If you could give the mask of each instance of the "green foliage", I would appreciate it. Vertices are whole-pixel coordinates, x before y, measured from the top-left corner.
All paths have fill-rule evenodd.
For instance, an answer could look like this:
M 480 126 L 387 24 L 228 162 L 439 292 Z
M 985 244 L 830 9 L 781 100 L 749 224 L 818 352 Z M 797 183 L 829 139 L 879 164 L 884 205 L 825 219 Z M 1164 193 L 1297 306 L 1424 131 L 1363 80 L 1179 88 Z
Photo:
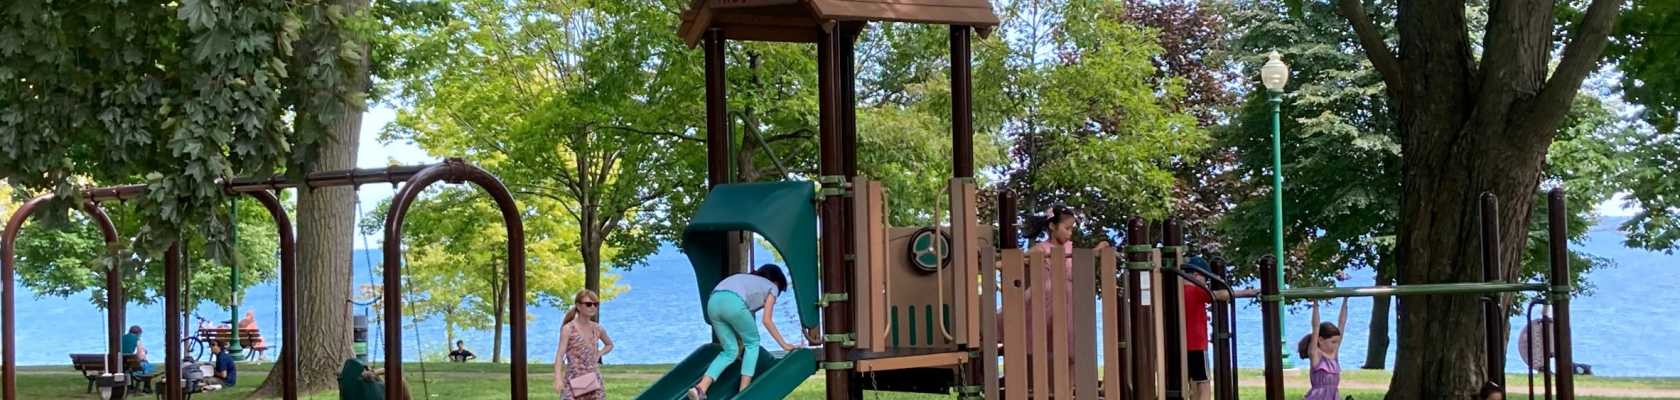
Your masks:
M 405 106 L 382 139 L 411 141 L 433 154 L 462 155 L 498 175 L 526 202 L 543 201 L 556 204 L 555 212 L 570 218 L 590 237 L 574 243 L 585 255 L 607 245 L 618 249 L 608 263 L 634 265 L 656 249 L 656 200 L 679 194 L 674 188 L 680 184 L 699 186 L 695 179 L 704 176 L 683 165 L 682 151 L 698 151 L 697 146 L 678 146 L 687 129 L 678 113 L 698 98 L 690 95 L 701 86 L 683 75 L 698 71 L 698 65 L 668 30 L 669 15 L 658 10 L 606 3 L 596 5 L 477 1 L 454 2 L 444 24 L 394 32 L 389 39 L 413 57 L 403 59 L 403 74 L 397 76 Z
M 498 330 L 508 314 L 507 262 L 506 258 L 507 232 L 493 200 L 479 190 L 463 187 L 446 187 L 441 189 L 430 189 L 410 207 L 403 229 L 405 311 L 419 319 L 441 317 L 450 336 L 458 329 Z M 577 226 L 559 215 L 559 207 L 554 200 L 533 198 L 522 203 L 526 233 L 526 301 L 533 306 L 554 306 L 564 304 L 583 286 L 582 259 L 573 251 L 580 235 Z M 364 235 L 380 234 L 389 205 L 388 199 L 370 212 L 360 223 Z M 603 298 L 609 298 L 621 291 L 608 280 Z
M 1675 133 L 1680 126 L 1680 61 L 1673 56 L 1680 48 L 1680 3 L 1664 0 L 1633 0 L 1616 24 L 1616 32 L 1606 50 L 1606 57 L 1621 73 L 1621 88 L 1626 99 L 1645 108 L 1640 115 L 1660 132 Z
M 55 226 L 37 222 L 25 225 L 17 239 L 17 267 L 19 283 L 38 295 L 65 297 L 86 293 L 91 304 L 106 307 L 105 273 L 114 259 L 119 260 L 124 270 L 125 296 L 130 303 L 149 304 L 155 302 L 163 291 L 164 262 L 162 254 L 149 258 L 131 251 L 129 237 L 120 237 L 112 254 L 92 220 L 77 212 L 70 218 L 67 225 Z M 240 273 L 239 286 L 234 289 L 231 266 L 205 256 L 209 249 L 202 229 L 192 229 L 183 234 L 185 270 L 188 308 L 206 301 L 225 307 L 244 297 L 244 292 L 254 286 L 274 281 L 278 272 L 278 237 L 271 216 L 253 201 L 243 201 L 239 207 L 237 239 L 233 244 Z M 112 204 L 106 207 L 119 235 L 137 231 L 144 220 L 133 206 Z
M 1607 58 L 1621 74 L 1620 90 L 1627 101 L 1645 108 L 1639 115 L 1650 126 L 1623 136 L 1617 147 L 1630 154 L 1627 169 L 1618 177 L 1631 205 L 1636 206 L 1640 211 L 1620 228 L 1628 233 L 1627 245 L 1670 253 L 1680 248 L 1680 185 L 1673 177 L 1680 173 L 1680 131 L 1680 61 L 1673 56 L 1680 48 L 1680 3 L 1655 0 L 1634 0 L 1617 23 L 1617 32 L 1606 51 Z
M 1300 18 L 1286 18 L 1277 10 L 1264 7 L 1241 7 L 1230 10 L 1232 23 L 1252 27 L 1233 42 L 1232 53 L 1250 55 L 1239 59 L 1246 76 L 1257 76 L 1265 51 L 1278 50 L 1291 67 L 1291 80 L 1282 101 L 1282 153 L 1284 174 L 1285 244 L 1292 265 L 1287 278 L 1293 285 L 1328 285 L 1337 271 L 1349 268 L 1395 268 L 1393 257 L 1400 195 L 1401 151 L 1395 117 L 1381 79 L 1355 45 L 1351 30 L 1329 4 L 1312 4 Z M 1614 143 L 1626 134 L 1626 127 L 1598 98 L 1584 94 L 1577 99 L 1550 148 L 1542 181 L 1568 188 L 1570 240 L 1579 242 L 1596 221 L 1593 205 L 1610 198 L 1618 188 L 1612 179 L 1624 168 L 1626 157 Z M 1271 191 L 1237 194 L 1238 205 L 1223 220 L 1220 227 L 1231 238 L 1224 254 L 1235 260 L 1238 274 L 1250 276 L 1256 272 L 1251 261 L 1272 252 Z M 1271 181 L 1270 110 L 1263 87 L 1251 85 L 1234 125 L 1220 131 L 1219 140 L 1238 148 L 1240 173 L 1250 179 Z M 1542 276 L 1547 270 L 1544 192 L 1537 192 L 1528 242 L 1525 246 L 1522 278 Z M 1574 251 L 1570 261 L 1578 283 L 1587 271 L 1609 265 L 1609 260 Z
M 1210 143 L 1195 115 L 1175 107 L 1185 95 L 1182 78 L 1150 79 L 1158 73 L 1151 59 L 1162 52 L 1152 31 L 1122 22 L 1119 5 L 1105 2 L 1070 1 L 1048 6 L 1012 2 L 1003 8 L 1007 20 L 999 32 L 1007 44 L 1003 76 L 1012 85 L 1000 94 L 1005 107 L 1000 129 L 1015 140 L 1008 186 L 1021 196 L 1022 209 L 1032 213 L 1052 204 L 1065 204 L 1087 211 L 1088 235 L 1105 236 L 1102 230 L 1119 228 L 1127 216 L 1165 217 L 1171 209 L 1175 182 L 1172 162 L 1193 156 Z
M 315 155 L 313 150 L 321 135 L 318 122 L 332 119 L 342 104 L 357 104 L 362 88 L 344 87 L 345 65 L 360 61 L 355 52 L 335 50 L 348 39 L 333 32 L 350 13 L 315 0 L 280 1 L 232 4 L 203 0 L 186 0 L 172 3 L 22 0 L 8 3 L 0 14 L 0 82 L 0 174 L 19 187 L 37 191 L 52 191 L 64 199 L 46 214 L 61 222 L 69 205 L 78 204 L 75 180 L 83 176 L 95 182 L 145 182 L 151 191 L 139 200 L 139 253 L 155 256 L 188 229 L 203 233 L 214 243 L 227 243 L 225 197 L 215 180 L 227 176 L 269 174 L 286 164 L 288 174 L 301 175 Z M 292 54 L 298 41 L 307 41 L 323 51 L 309 54 Z M 224 246 L 211 246 L 209 254 L 222 259 Z M 305 116 L 288 125 L 286 114 Z

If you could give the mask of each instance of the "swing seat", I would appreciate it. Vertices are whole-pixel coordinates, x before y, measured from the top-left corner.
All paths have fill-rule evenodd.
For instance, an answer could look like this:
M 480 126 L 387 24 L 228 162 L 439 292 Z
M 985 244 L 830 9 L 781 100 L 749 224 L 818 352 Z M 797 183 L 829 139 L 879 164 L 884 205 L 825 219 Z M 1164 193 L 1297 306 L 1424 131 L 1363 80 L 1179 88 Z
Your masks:
M 365 373 L 372 370 L 355 358 L 349 358 L 345 362 L 338 377 L 340 400 L 383 400 L 385 395 L 385 385 L 374 378 L 364 377 Z

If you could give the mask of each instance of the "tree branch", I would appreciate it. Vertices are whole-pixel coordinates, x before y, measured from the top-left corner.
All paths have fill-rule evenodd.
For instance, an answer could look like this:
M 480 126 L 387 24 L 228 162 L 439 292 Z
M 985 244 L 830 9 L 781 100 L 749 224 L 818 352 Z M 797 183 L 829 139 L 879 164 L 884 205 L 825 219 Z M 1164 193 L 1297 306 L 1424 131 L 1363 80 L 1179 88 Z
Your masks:
M 605 129 L 613 129 L 633 133 L 647 135 L 672 137 L 680 140 L 696 142 L 705 142 L 703 138 L 681 134 L 681 133 L 661 131 L 649 131 L 620 126 L 609 126 Z
M 1404 77 L 1395 54 L 1387 45 L 1383 35 L 1373 23 L 1368 15 L 1364 10 L 1360 0 L 1338 0 L 1337 5 L 1338 14 L 1348 20 L 1368 58 L 1382 77 L 1384 82 L 1391 97 L 1398 99 L 1403 90 Z
M 764 144 L 773 143 L 786 140 L 806 138 L 814 135 L 814 132 L 808 128 L 802 128 L 789 132 L 762 138 L 764 143 Z
M 1615 20 L 1620 11 L 1623 0 L 1593 0 L 1583 18 L 1576 28 L 1559 64 L 1534 101 L 1527 115 L 1534 118 L 1524 118 L 1540 127 L 1549 127 L 1542 130 L 1550 134 L 1556 130 L 1551 128 L 1560 122 L 1587 75 L 1594 71 L 1611 34 Z

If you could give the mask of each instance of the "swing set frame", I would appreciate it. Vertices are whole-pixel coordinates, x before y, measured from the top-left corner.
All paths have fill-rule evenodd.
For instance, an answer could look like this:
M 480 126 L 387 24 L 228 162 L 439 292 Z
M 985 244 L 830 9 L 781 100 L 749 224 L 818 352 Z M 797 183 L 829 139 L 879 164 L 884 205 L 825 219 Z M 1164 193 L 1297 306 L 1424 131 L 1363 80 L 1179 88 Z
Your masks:
M 377 183 L 404 184 L 392 199 L 385 221 L 383 276 L 384 320 L 401 321 L 402 314 L 402 225 L 409 208 L 426 187 L 441 180 L 453 184 L 472 182 L 495 200 L 508 231 L 508 276 L 510 293 L 525 292 L 525 256 L 524 230 L 520 213 L 509 189 L 495 176 L 460 159 L 451 158 L 435 164 L 316 172 L 299 179 L 281 177 L 224 179 L 220 184 L 226 194 L 255 197 L 272 215 L 279 235 L 282 337 L 288 340 L 299 336 L 296 315 L 296 243 L 293 225 L 275 194 L 290 187 L 306 190 Z M 16 210 L 0 235 L 0 348 L 0 400 L 16 400 L 15 333 L 15 240 L 21 228 L 35 209 L 55 198 L 50 194 L 31 199 Z M 166 400 L 184 400 L 180 382 L 181 348 L 183 329 L 177 315 L 181 314 L 182 251 L 177 241 L 165 253 L 165 353 L 163 395 Z M 149 190 L 143 184 L 88 189 L 82 192 L 82 208 L 100 229 L 109 250 L 115 252 L 119 235 L 100 204 L 107 201 L 124 201 L 142 196 Z M 522 400 L 527 397 L 526 306 L 524 296 L 510 296 L 511 331 L 511 398 Z M 121 365 L 120 338 L 126 314 L 121 268 L 114 264 L 106 270 L 108 317 L 108 365 Z M 386 399 L 403 399 L 401 329 L 384 329 Z M 281 376 L 283 399 L 297 399 L 297 351 L 281 349 L 276 367 Z

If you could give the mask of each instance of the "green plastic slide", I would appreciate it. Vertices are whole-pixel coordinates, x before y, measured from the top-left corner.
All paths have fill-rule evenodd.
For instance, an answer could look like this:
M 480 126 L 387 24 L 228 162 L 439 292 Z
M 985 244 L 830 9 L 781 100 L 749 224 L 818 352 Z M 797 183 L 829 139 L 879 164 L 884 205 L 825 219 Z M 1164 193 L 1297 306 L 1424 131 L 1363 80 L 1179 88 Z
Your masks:
M 816 187 L 813 183 L 792 181 L 718 185 L 710 192 L 685 230 L 682 246 L 696 273 L 701 315 L 712 288 L 728 274 L 726 258 L 727 236 L 730 231 L 754 232 L 771 244 L 785 261 L 802 327 L 817 327 L 817 223 L 813 197 Z M 738 393 L 740 378 L 738 362 L 721 374 L 708 391 L 708 399 L 781 399 L 816 372 L 817 366 L 814 353 L 808 349 L 797 349 L 778 359 L 761 348 L 751 350 L 759 359 L 754 379 L 746 390 Z M 722 349 L 711 342 L 698 348 L 636 398 L 646 400 L 671 400 L 684 398 L 686 391 L 699 381 L 708 365 Z
M 797 349 L 778 358 L 761 348 L 758 352 L 757 372 L 746 391 L 738 393 L 740 378 L 738 362 L 733 364 L 720 375 L 708 391 L 708 399 L 724 400 L 731 399 L 753 400 L 762 399 L 781 399 L 785 397 L 816 372 L 815 353 L 809 349 Z M 685 398 L 686 390 L 694 386 L 700 379 L 711 360 L 721 351 L 717 344 L 706 344 L 697 349 L 636 398 L 642 400 L 676 400 Z

